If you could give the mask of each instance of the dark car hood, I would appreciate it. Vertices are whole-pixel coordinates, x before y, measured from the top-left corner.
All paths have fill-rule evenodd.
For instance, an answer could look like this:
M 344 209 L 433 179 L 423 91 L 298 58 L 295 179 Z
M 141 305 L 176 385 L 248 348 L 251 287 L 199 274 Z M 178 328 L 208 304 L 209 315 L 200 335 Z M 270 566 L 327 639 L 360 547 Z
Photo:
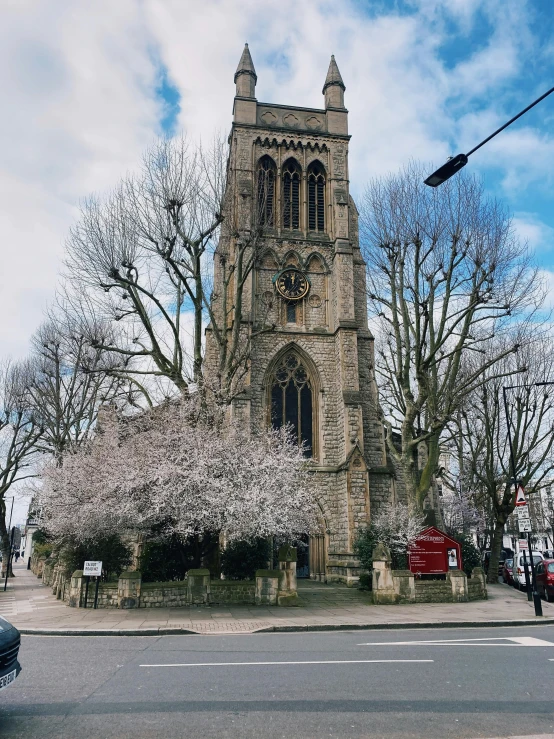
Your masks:
M 14 629 L 15 627 L 4 618 L 0 615 L 0 634 L 3 632 L 9 631 Z

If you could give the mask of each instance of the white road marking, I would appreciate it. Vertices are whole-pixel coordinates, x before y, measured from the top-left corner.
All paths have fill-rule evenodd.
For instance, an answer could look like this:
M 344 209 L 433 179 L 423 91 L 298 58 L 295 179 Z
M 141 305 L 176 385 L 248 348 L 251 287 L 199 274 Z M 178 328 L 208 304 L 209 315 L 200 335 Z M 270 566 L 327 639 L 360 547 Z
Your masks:
M 187 663 L 165 664 L 141 664 L 140 667 L 200 667 L 223 666 L 248 666 L 303 665 L 338 664 L 364 664 L 387 663 L 431 663 L 435 660 L 427 659 L 416 659 L 412 660 L 406 659 L 384 659 L 380 660 L 337 660 L 315 661 L 278 661 L 256 662 L 229 662 L 207 663 Z
M 378 642 L 357 644 L 359 646 L 397 646 L 402 645 L 425 646 L 480 646 L 511 647 L 554 647 L 554 642 L 552 642 L 532 637 L 525 636 L 523 637 L 495 637 L 472 639 L 438 640 L 429 640 L 394 642 Z

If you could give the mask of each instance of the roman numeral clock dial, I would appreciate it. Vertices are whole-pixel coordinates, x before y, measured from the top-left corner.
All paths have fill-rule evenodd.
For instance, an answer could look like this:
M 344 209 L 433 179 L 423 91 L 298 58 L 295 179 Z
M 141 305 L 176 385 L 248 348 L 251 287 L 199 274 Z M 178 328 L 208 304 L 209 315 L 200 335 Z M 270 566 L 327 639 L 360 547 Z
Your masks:
M 287 300 L 292 301 L 300 300 L 306 296 L 309 290 L 309 283 L 307 278 L 303 273 L 296 269 L 285 269 L 278 277 L 276 281 L 276 288 L 278 293 Z

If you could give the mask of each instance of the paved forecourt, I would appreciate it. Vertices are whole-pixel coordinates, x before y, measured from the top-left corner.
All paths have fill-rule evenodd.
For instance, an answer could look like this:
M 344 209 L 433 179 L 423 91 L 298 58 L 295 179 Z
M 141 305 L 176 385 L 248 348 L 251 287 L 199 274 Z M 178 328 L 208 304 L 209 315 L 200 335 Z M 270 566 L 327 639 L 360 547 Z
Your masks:
M 489 600 L 469 603 L 430 603 L 414 605 L 373 606 L 369 594 L 345 586 L 299 581 L 300 608 L 275 608 L 260 606 L 242 606 L 171 608 L 143 608 L 132 610 L 70 608 L 55 598 L 47 587 L 26 568 L 26 562 L 15 565 L 16 577 L 10 580 L 7 593 L 0 591 L 0 613 L 25 632 L 33 629 L 88 632 L 99 631 L 157 633 L 163 629 L 206 634 L 217 633 L 250 633 L 262 630 L 301 629 L 372 628 L 459 624 L 476 624 L 520 622 L 543 622 L 554 618 L 554 604 L 543 603 L 544 619 L 536 619 L 532 605 L 525 595 L 505 585 L 489 585 Z
M 161 630 L 177 630 L 195 633 L 251 633 L 262 630 L 302 629 L 371 628 L 459 624 L 476 624 L 520 622 L 543 622 L 554 618 L 554 604 L 543 603 L 544 619 L 536 619 L 532 605 L 524 595 L 505 585 L 489 586 L 489 600 L 455 604 L 417 604 L 390 606 L 376 606 L 371 604 L 369 594 L 343 586 L 300 581 L 299 593 L 302 606 L 295 608 L 240 606 L 144 609 L 123 610 L 113 609 L 74 609 L 55 599 L 50 590 L 27 569 L 24 562 L 14 566 L 16 577 L 10 580 L 7 593 L 0 591 L 0 612 L 25 633 L 29 630 L 98 631 L 157 633 Z
M 277 739 L 283 737 L 380 737 L 394 739 L 423 736 L 429 739 L 525 736 L 554 736 L 551 686 L 554 678 L 554 627 L 521 627 L 407 630 L 288 634 L 139 637 L 53 637 L 23 636 L 21 651 L 22 672 L 15 685 L 3 691 L 0 706 L 0 735 L 8 739 L 29 736 L 63 739 L 122 737 L 224 737 Z

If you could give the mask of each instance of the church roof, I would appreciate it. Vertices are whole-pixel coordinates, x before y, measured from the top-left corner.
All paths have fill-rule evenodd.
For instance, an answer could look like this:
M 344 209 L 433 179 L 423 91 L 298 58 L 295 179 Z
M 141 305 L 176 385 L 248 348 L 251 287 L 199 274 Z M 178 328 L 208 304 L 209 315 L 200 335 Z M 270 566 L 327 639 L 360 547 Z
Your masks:
M 257 77 L 251 55 L 249 50 L 248 43 L 246 43 L 235 74 L 234 80 L 236 83 L 237 76 L 242 73 L 248 73 L 253 75 L 257 82 Z
M 341 86 L 343 90 L 345 90 L 345 86 L 341 76 L 340 72 L 336 63 L 334 55 L 332 55 L 331 58 L 326 78 L 323 88 L 322 92 L 324 93 L 326 88 L 331 85 L 337 84 L 337 85 Z

